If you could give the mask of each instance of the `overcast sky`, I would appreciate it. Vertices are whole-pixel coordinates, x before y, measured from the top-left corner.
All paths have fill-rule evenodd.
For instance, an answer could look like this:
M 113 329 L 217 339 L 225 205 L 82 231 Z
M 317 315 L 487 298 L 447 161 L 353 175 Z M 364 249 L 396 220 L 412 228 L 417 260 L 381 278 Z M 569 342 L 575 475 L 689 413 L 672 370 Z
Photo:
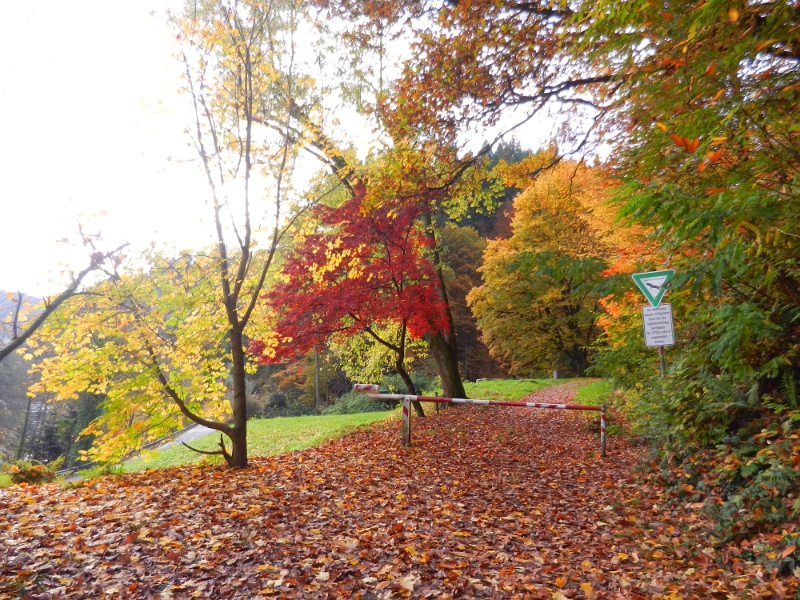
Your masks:
M 173 57 L 173 37 L 163 14 L 169 3 L 180 6 L 180 0 L 74 0 L 37 0 L 33 2 L 3 2 L 4 31 L 0 43 L 0 289 L 37 295 L 57 293 L 65 284 L 64 267 L 77 271 L 88 264 L 88 252 L 61 239 L 78 240 L 74 232 L 80 220 L 88 230 L 102 231 L 105 250 L 127 242 L 141 245 L 151 240 L 166 240 L 178 247 L 200 247 L 210 242 L 212 230 L 199 222 L 208 217 L 203 202 L 206 192 L 203 177 L 198 177 L 195 166 L 176 159 L 192 156 L 183 130 L 192 119 L 187 98 L 178 93 L 180 65 Z
M 184 121 L 179 116 L 176 88 L 176 64 L 172 58 L 171 39 L 162 14 L 166 3 L 141 0 L 126 2 L 102 0 L 56 1 L 4 2 L 4 35 L 0 37 L 0 209 L 0 288 L 37 294 L 59 290 L 59 262 L 79 268 L 88 264 L 86 252 L 55 241 L 72 235 L 81 216 L 90 214 L 106 211 L 93 226 L 101 228 L 109 246 L 127 239 L 142 238 L 173 223 L 180 215 L 178 198 L 191 193 L 169 169 L 168 156 L 182 150 Z M 158 16 L 149 16 L 152 10 L 159 10 Z
M 4 3 L 4 35 L 0 37 L 0 222 L 0 289 L 19 290 L 36 295 L 55 292 L 63 287 L 62 263 L 76 271 L 88 264 L 88 252 L 57 240 L 68 238 L 75 242 L 77 222 L 82 221 L 88 230 L 102 231 L 106 250 L 128 241 L 141 245 L 150 240 L 167 240 L 179 247 L 199 247 L 210 241 L 211 230 L 198 222 L 207 216 L 203 201 L 206 189 L 193 164 L 179 164 L 176 158 L 193 156 L 183 129 L 192 122 L 186 97 L 178 94 L 180 66 L 173 57 L 172 35 L 164 17 L 167 1 L 41 0 Z

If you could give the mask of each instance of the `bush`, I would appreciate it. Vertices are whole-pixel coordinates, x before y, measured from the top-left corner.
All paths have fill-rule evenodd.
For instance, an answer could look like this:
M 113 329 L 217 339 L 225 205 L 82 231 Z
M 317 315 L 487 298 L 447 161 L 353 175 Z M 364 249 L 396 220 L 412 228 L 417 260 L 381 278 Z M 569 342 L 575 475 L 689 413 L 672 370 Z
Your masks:
M 269 405 L 265 406 L 262 413 L 263 418 L 289 417 L 306 416 L 315 414 L 315 410 L 314 406 L 305 404 L 297 398 L 287 398 L 284 394 L 276 393 L 271 396 Z
M 349 392 L 338 399 L 335 404 L 323 409 L 322 414 L 330 415 L 341 414 L 349 414 L 386 411 L 390 410 L 397 405 L 397 401 L 376 400 L 372 400 L 366 394 L 353 392 Z
M 84 479 L 92 479 L 105 476 L 119 476 L 125 473 L 124 465 L 118 464 L 116 465 L 107 463 L 105 464 L 100 464 L 90 468 L 76 472 Z
M 420 395 L 431 394 L 434 390 L 442 388 L 438 377 L 431 379 L 427 378 L 422 374 L 418 372 L 412 372 L 410 376 L 418 394 Z M 398 374 L 390 374 L 384 376 L 380 386 L 382 390 L 387 390 L 391 393 L 400 394 L 407 394 L 408 392 L 404 382 Z
M 60 468 L 64 461 L 64 457 L 61 457 L 47 464 L 34 460 L 28 461 L 17 461 L 12 464 L 5 465 L 4 470 L 10 477 L 13 484 L 21 484 L 19 483 L 34 484 L 45 483 L 54 481 L 56 477 L 56 471 Z

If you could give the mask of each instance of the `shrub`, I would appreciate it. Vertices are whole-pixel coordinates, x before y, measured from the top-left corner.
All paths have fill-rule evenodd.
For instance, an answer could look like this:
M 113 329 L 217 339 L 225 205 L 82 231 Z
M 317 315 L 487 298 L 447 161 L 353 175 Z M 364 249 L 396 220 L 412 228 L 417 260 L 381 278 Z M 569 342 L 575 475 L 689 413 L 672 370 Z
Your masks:
M 56 471 L 60 468 L 64 461 L 64 457 L 61 457 L 47 464 L 35 460 L 27 461 L 17 461 L 12 464 L 5 465 L 4 470 L 10 477 L 13 484 L 18 484 L 23 483 L 32 484 L 47 483 L 55 480 L 56 476 Z
M 410 376 L 418 394 L 424 395 L 429 394 L 441 387 L 438 377 L 431 379 L 427 378 L 422 374 L 418 372 L 412 372 Z M 387 390 L 391 393 L 404 394 L 408 394 L 407 389 L 401 377 L 397 374 L 389 374 L 384 376 L 380 385 L 381 389 Z
M 349 392 L 338 399 L 335 404 L 325 408 L 321 413 L 330 415 L 335 414 L 348 414 L 385 411 L 391 410 L 397 403 L 396 401 L 374 400 L 370 399 L 366 394 L 353 392 Z
M 289 417 L 313 415 L 316 412 L 314 406 L 305 404 L 298 398 L 287 397 L 281 393 L 276 393 L 271 396 L 269 405 L 265 406 L 261 414 L 264 418 Z

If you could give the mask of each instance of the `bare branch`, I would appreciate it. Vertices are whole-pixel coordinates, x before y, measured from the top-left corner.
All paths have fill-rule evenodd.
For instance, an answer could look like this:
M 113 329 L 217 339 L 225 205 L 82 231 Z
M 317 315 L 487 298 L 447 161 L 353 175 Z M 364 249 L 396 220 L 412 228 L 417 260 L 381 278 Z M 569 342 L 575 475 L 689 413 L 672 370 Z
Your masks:
M 19 305 L 17 307 L 14 326 L 15 336 L 10 343 L 0 350 L 0 362 L 25 343 L 65 301 L 76 294 L 79 286 L 85 277 L 91 272 L 99 269 L 106 259 L 122 250 L 128 244 L 124 244 L 112 252 L 104 254 L 100 252 L 93 253 L 88 267 L 81 271 L 68 288 L 51 301 L 45 301 L 45 308 L 39 315 L 25 330 L 20 333 L 17 328 Z
M 204 455 L 221 455 L 225 459 L 228 464 L 230 464 L 232 457 L 228 452 L 225 446 L 223 438 L 221 433 L 219 442 L 220 450 L 210 451 L 202 450 L 194 447 L 185 442 L 181 442 L 182 445 L 194 452 Z

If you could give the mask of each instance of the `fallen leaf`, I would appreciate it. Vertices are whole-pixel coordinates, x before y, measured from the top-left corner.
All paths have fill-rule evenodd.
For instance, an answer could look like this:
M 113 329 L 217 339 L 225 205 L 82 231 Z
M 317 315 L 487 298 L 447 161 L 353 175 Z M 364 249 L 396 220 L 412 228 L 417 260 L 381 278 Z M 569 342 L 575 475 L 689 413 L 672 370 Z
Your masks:
M 419 577 L 413 574 L 410 574 L 398 580 L 398 583 L 401 587 L 409 592 L 413 592 L 415 587 L 420 581 Z

